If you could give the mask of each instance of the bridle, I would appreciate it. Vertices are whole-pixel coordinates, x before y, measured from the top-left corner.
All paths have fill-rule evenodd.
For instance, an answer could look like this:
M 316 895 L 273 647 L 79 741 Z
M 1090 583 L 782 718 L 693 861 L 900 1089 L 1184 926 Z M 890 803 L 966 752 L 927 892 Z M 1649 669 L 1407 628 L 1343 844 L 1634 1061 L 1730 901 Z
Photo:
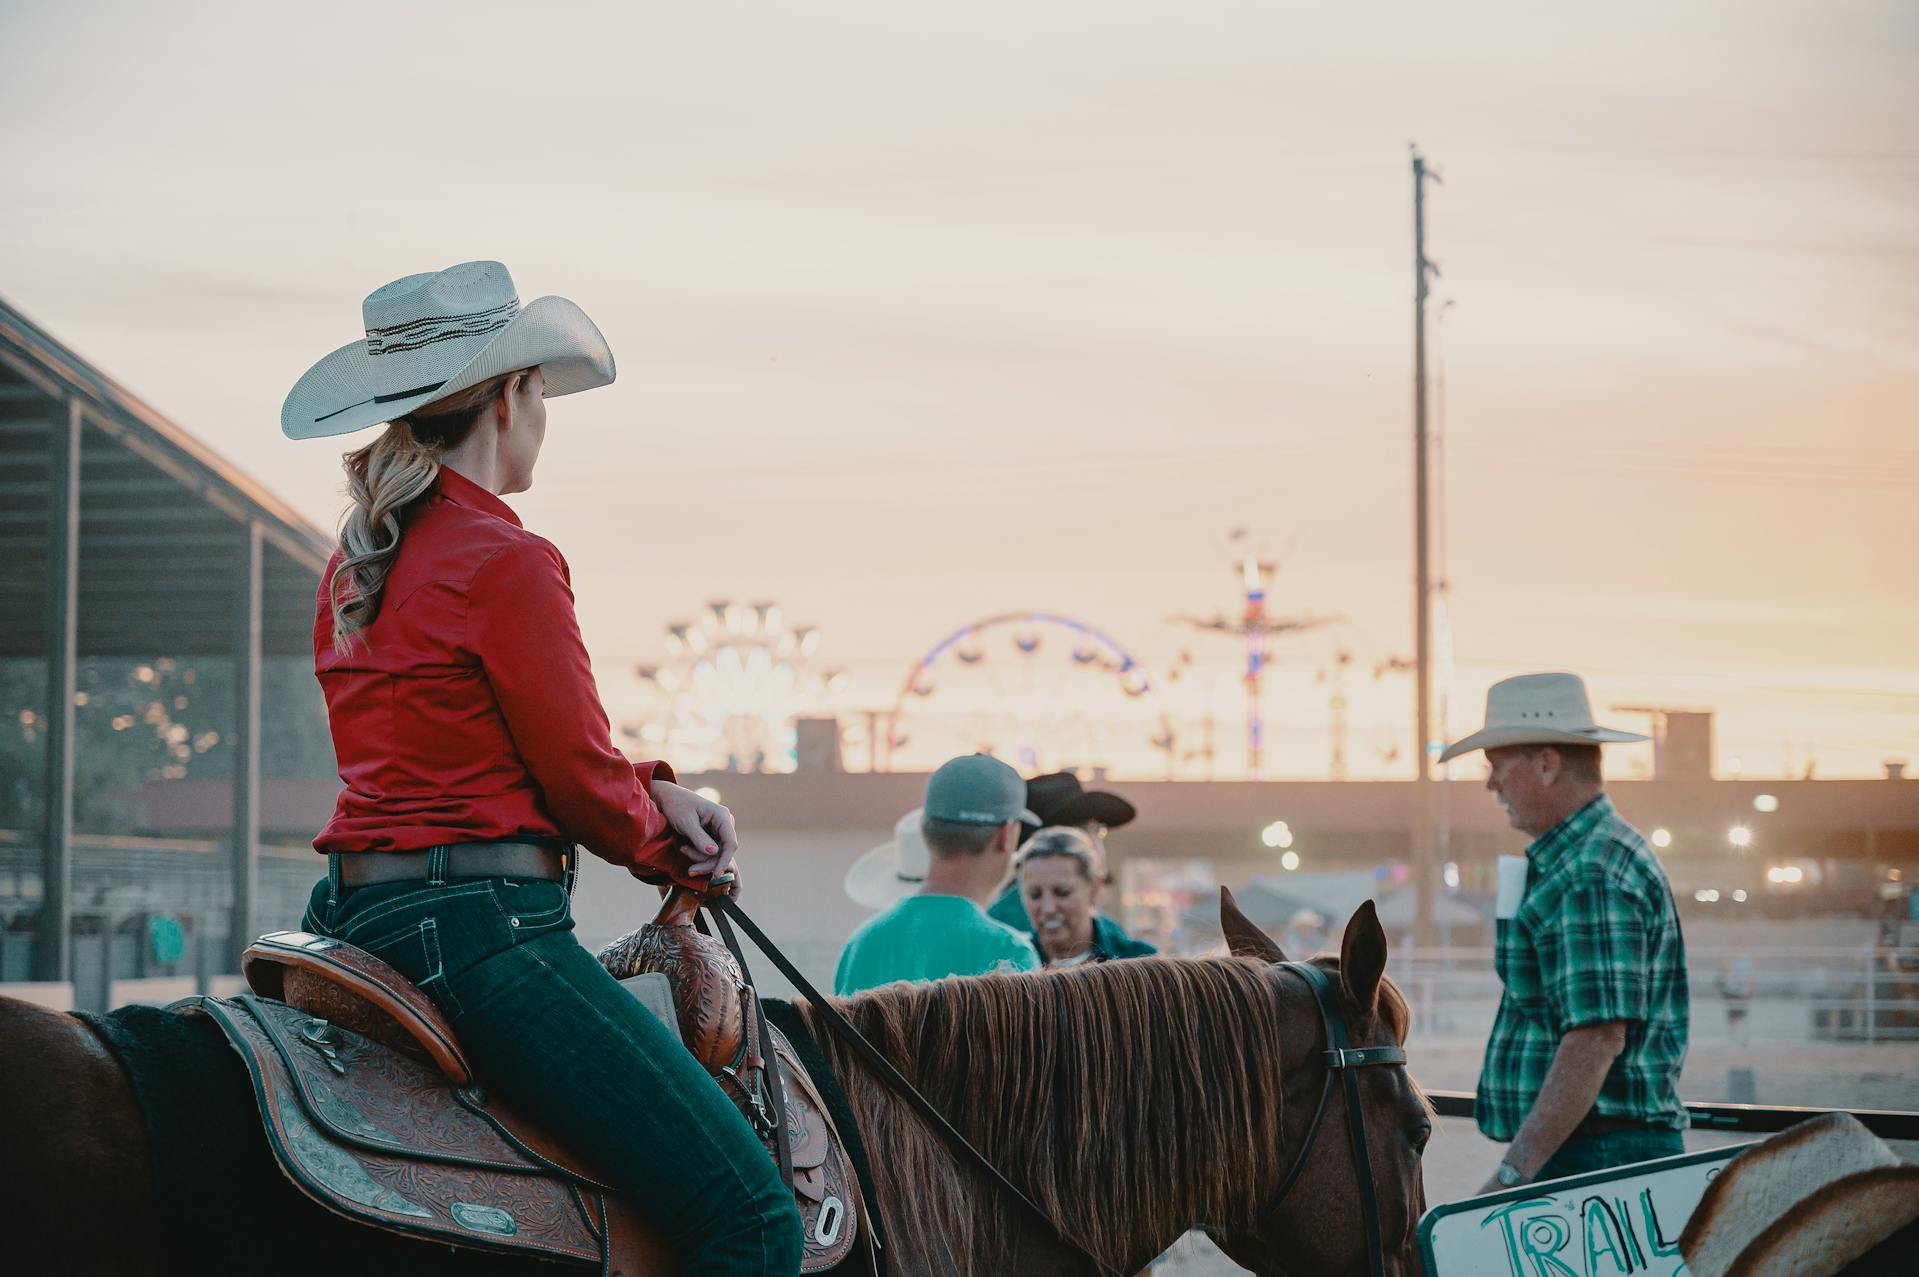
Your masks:
M 1372 1277 L 1385 1277 L 1377 1193 L 1368 1153 L 1356 1070 L 1363 1067 L 1382 1066 L 1404 1067 L 1408 1061 L 1404 1049 L 1397 1046 L 1352 1048 L 1332 980 L 1324 970 L 1307 962 L 1287 961 L 1274 964 L 1301 977 L 1313 993 L 1328 1045 L 1324 1055 L 1327 1072 L 1316 1109 L 1294 1163 L 1265 1214 L 1271 1214 L 1286 1197 L 1303 1172 L 1324 1119 L 1336 1078 L 1343 1080 L 1349 1132 L 1360 1193 Z

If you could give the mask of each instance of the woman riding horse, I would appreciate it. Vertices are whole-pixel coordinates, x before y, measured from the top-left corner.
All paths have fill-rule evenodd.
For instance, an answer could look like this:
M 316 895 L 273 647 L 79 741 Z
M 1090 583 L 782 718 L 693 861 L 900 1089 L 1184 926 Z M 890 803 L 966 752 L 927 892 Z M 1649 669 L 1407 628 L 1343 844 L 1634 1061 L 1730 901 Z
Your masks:
M 283 431 L 293 439 L 337 435 L 388 422 L 378 439 L 344 458 L 352 501 L 319 593 L 314 651 L 344 788 L 316 848 L 329 856 L 328 876 L 314 888 L 304 926 L 365 948 L 398 968 L 444 1010 L 485 1084 L 587 1158 L 654 1221 L 687 1260 L 685 1274 L 791 1277 L 800 1267 L 800 1217 L 770 1158 L 719 1086 L 573 937 L 574 843 L 646 880 L 710 888 L 728 874 L 737 845 L 729 812 L 677 785 L 665 763 L 631 764 L 614 748 L 576 620 L 566 561 L 498 498 L 529 489 L 546 430 L 545 400 L 611 383 L 615 365 L 598 327 L 570 300 L 544 296 L 522 307 L 504 266 L 474 262 L 390 282 L 364 301 L 365 337 L 320 360 L 295 386 L 283 407 Z

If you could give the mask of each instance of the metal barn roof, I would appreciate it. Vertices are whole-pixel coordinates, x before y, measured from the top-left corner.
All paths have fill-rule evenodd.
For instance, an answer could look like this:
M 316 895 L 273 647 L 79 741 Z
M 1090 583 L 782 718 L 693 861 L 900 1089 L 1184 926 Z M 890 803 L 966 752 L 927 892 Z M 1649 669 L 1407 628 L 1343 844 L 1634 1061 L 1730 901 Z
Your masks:
M 313 596 L 333 539 L 140 399 L 105 376 L 0 298 L 0 658 L 46 654 L 54 506 L 59 500 L 66 440 L 78 421 L 78 656 L 205 655 L 236 651 L 251 527 L 258 524 L 262 538 L 262 649 L 267 656 L 310 653 Z

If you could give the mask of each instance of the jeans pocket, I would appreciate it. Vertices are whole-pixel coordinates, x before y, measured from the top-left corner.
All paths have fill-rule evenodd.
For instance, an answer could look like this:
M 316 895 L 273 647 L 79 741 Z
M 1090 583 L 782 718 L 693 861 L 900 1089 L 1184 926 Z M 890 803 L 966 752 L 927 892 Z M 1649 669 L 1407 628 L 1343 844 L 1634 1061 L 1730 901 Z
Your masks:
M 458 1016 L 460 1007 L 447 982 L 437 920 L 429 916 L 374 940 L 358 942 L 358 946 L 389 964 L 450 1016 Z
M 562 884 L 548 880 L 500 879 L 493 882 L 495 902 L 515 946 L 556 931 L 570 930 L 574 925 L 570 910 L 571 901 Z

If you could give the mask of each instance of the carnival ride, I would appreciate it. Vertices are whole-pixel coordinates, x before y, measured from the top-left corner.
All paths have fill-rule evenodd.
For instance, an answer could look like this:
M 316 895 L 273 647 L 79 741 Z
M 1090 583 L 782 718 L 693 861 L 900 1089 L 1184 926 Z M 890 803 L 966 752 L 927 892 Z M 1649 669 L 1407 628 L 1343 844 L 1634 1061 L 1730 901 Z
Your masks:
M 1281 617 L 1268 615 L 1267 606 L 1271 584 L 1279 564 L 1247 555 L 1236 566 L 1242 590 L 1242 609 L 1236 617 L 1218 613 L 1212 617 L 1174 616 L 1172 621 L 1203 631 L 1231 636 L 1244 642 L 1246 658 L 1243 680 L 1247 693 L 1247 777 L 1259 779 L 1263 769 L 1265 730 L 1262 688 L 1270 641 L 1275 637 L 1303 632 L 1332 624 L 1341 619 L 1335 616 L 1305 616 Z M 1338 765 L 1343 769 L 1343 746 L 1338 746 Z
M 652 697 L 647 716 L 623 728 L 627 737 L 672 757 L 684 771 L 780 772 L 794 769 L 797 718 L 844 684 L 844 671 L 816 668 L 812 660 L 822 639 L 817 626 L 789 626 L 779 605 L 768 601 L 744 605 L 728 600 L 710 601 L 697 621 L 675 621 L 665 628 L 667 660 L 636 667 L 635 674 Z
M 1028 774 L 1070 767 L 1147 770 L 1157 721 L 1152 682 L 1141 662 L 1112 637 L 1083 620 L 1047 611 L 1016 611 L 989 616 L 954 629 L 912 664 L 885 722 L 887 770 L 930 768 L 957 754 L 979 751 L 996 754 Z

